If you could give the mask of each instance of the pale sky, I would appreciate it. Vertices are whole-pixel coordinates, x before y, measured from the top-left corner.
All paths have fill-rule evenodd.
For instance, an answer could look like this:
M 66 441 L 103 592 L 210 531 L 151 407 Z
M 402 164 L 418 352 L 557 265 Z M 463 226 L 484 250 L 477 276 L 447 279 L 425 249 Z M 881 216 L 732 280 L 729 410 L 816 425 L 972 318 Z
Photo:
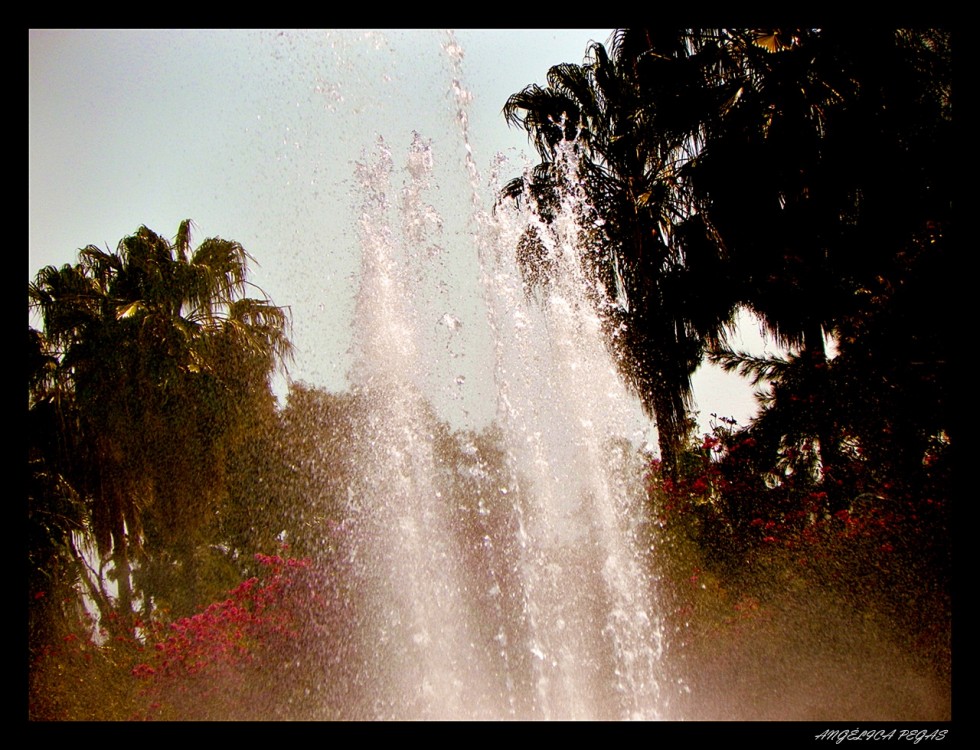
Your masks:
M 42 266 L 76 262 L 78 249 L 92 243 L 109 250 L 143 224 L 172 238 L 181 220 L 191 217 L 196 225 L 195 242 L 214 235 L 237 240 L 258 260 L 252 278 L 277 304 L 291 307 L 297 355 L 289 377 L 336 391 L 347 387 L 351 323 L 360 251 L 356 224 L 358 195 L 353 163 L 371 159 L 380 135 L 392 152 L 397 180 L 415 131 L 432 143 L 435 185 L 428 198 L 447 222 L 441 240 L 450 287 L 441 291 L 446 311 L 463 321 L 467 333 L 480 316 L 476 259 L 469 240 L 471 212 L 449 59 L 443 47 L 449 38 L 445 30 L 151 30 L 29 30 L 29 281 Z M 589 41 L 607 42 L 611 29 L 461 29 L 454 36 L 463 51 L 461 85 L 473 95 L 468 111 L 469 139 L 489 207 L 491 163 L 499 152 L 507 158 L 503 179 L 520 174 L 522 153 L 535 158 L 524 133 L 508 127 L 500 113 L 506 98 L 531 83 L 543 84 L 548 67 L 563 62 L 581 63 Z M 704 431 L 713 412 L 746 422 L 756 409 L 750 386 L 736 378 L 706 368 L 696 376 L 696 395 Z M 463 397 L 476 424 L 492 414 L 491 393 L 476 372 L 487 368 L 486 356 L 473 341 L 461 360 L 469 370 Z M 747 325 L 733 345 L 759 352 L 765 346 L 754 325 Z

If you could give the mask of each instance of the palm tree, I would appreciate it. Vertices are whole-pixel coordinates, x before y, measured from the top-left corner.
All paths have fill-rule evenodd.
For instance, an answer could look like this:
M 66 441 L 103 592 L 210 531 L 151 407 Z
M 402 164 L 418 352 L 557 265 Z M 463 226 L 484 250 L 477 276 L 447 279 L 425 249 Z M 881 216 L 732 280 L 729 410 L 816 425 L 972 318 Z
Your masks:
M 617 30 L 610 42 L 611 56 L 602 45 L 592 44 L 584 65 L 559 65 L 549 70 L 547 87 L 529 86 L 509 99 L 503 111 L 509 122 L 526 128 L 543 161 L 526 180 L 516 180 L 504 191 L 507 196 L 533 195 L 547 220 L 558 182 L 556 159 L 560 144 L 573 142 L 580 155 L 580 179 L 604 226 L 590 237 L 583 261 L 593 264 L 608 289 L 617 289 L 620 304 L 613 321 L 623 332 L 617 340 L 624 372 L 658 422 L 665 463 L 676 453 L 690 395 L 690 377 L 706 345 L 716 350 L 736 304 L 754 311 L 778 342 L 798 352 L 792 366 L 814 371 L 790 380 L 824 391 L 831 387 L 824 339 L 868 312 L 868 292 L 929 227 L 949 223 L 949 160 L 935 157 L 950 138 L 949 35 L 941 31 L 765 29 L 631 29 Z M 843 421 L 838 413 L 814 411 L 812 425 L 825 469 L 835 466 Z M 523 251 L 532 283 L 543 276 L 532 236 Z M 824 392 L 813 395 L 830 405 L 831 394 Z
M 148 613 L 152 592 L 166 589 L 167 576 L 154 576 L 144 552 L 183 556 L 181 568 L 194 570 L 193 547 L 206 532 L 222 492 L 222 455 L 249 391 L 289 356 L 288 312 L 265 299 L 246 298 L 249 256 L 238 243 L 213 237 L 190 251 L 191 221 L 182 221 L 173 244 L 144 227 L 122 240 L 114 254 L 91 245 L 80 251 L 78 264 L 43 268 L 29 287 L 29 306 L 41 315 L 45 347 L 57 385 L 45 398 L 55 404 L 60 419 L 61 449 L 47 454 L 88 506 L 87 521 L 101 559 L 111 559 L 120 612 L 131 613 L 138 592 Z
M 950 216 L 948 160 L 935 158 L 950 137 L 949 96 L 949 36 L 939 31 L 865 30 L 856 37 L 851 30 L 724 30 L 728 77 L 721 85 L 732 97 L 712 118 L 691 182 L 704 200 L 701 205 L 723 239 L 737 269 L 739 302 L 756 312 L 777 341 L 801 353 L 793 365 L 813 372 L 788 376 L 787 382 L 806 383 L 814 392 L 796 394 L 795 398 L 817 399 L 828 408 L 813 410 L 807 429 L 817 438 L 822 467 L 832 474 L 840 458 L 838 451 L 848 419 L 845 409 L 831 407 L 836 397 L 824 337 L 864 327 L 857 321 L 878 310 L 869 303 L 883 279 L 896 277 L 896 258 L 914 253 L 928 226 L 939 226 Z M 884 396 L 890 386 L 865 380 L 860 390 Z M 738 368 L 739 358 L 730 353 L 721 357 Z
M 592 43 L 583 65 L 563 64 L 549 69 L 546 88 L 532 84 L 509 98 L 502 112 L 509 123 L 526 129 L 542 160 L 528 178 L 518 178 L 505 186 L 504 197 L 518 199 L 528 191 L 535 199 L 542 218 L 548 221 L 562 180 L 559 154 L 569 143 L 578 155 L 579 172 L 576 176 L 601 224 L 582 234 L 582 262 L 616 297 L 608 322 L 623 374 L 657 424 L 662 461 L 669 474 L 676 471 L 677 458 L 688 430 L 688 413 L 692 400 L 691 376 L 701 361 L 705 341 L 715 341 L 734 309 L 722 293 L 706 294 L 703 285 L 720 284 L 727 274 L 710 224 L 706 222 L 686 185 L 685 173 L 698 148 L 698 135 L 684 119 L 692 110 L 688 100 L 677 111 L 651 96 L 647 70 L 625 55 L 611 58 L 602 44 Z M 534 251 L 534 237 L 528 237 L 522 251 L 526 277 L 533 283 L 541 280 L 540 254 Z M 665 72 L 667 80 L 688 70 L 683 58 Z

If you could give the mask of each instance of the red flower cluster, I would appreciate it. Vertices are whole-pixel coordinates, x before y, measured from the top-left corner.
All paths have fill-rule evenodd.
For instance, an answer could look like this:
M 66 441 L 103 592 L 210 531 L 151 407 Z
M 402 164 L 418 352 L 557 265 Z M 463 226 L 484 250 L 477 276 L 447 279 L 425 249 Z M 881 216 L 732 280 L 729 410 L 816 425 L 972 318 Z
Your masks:
M 735 470 L 741 456 L 756 446 L 756 439 L 731 431 L 718 430 L 693 443 L 685 455 L 680 478 L 663 477 L 660 461 L 652 462 L 648 471 L 649 493 L 657 498 L 658 521 L 662 527 L 688 526 L 699 536 L 706 520 L 735 537 L 742 545 L 812 550 L 835 540 L 863 540 L 863 545 L 887 554 L 896 551 L 891 538 L 902 529 L 917 522 L 923 512 L 938 514 L 934 500 L 915 501 L 900 494 L 887 478 L 873 476 L 860 457 L 840 470 L 848 477 L 847 490 L 841 478 L 823 473 L 820 485 L 807 487 L 806 478 L 799 482 L 791 474 L 775 486 L 765 486 L 756 475 Z M 826 489 L 836 489 L 837 500 L 831 500 Z M 849 505 L 840 507 L 847 500 L 846 492 L 852 499 Z M 792 458 L 792 448 L 788 448 L 785 457 Z M 802 451 L 813 446 L 803 445 Z
M 248 578 L 231 591 L 225 600 L 213 603 L 197 614 L 172 623 L 167 627 L 157 624 L 142 629 L 147 642 L 154 642 L 148 659 L 132 668 L 132 675 L 145 682 L 143 694 L 148 706 L 146 718 L 158 718 L 172 702 L 175 695 L 193 693 L 205 699 L 239 680 L 238 672 L 245 665 L 253 664 L 264 653 L 281 651 L 283 644 L 298 636 L 301 614 L 316 603 L 317 592 L 303 574 L 310 569 L 310 561 L 258 554 L 255 559 L 270 570 L 266 576 Z

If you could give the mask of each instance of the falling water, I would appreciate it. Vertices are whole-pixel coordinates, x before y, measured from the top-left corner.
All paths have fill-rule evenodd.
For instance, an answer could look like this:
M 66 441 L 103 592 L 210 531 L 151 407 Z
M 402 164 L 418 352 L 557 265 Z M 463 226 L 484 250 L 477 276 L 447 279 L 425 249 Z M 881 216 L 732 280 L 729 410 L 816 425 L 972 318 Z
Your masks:
M 384 140 L 356 166 L 361 195 L 362 266 L 357 304 L 352 382 L 363 406 L 355 461 L 361 469 L 348 488 L 348 509 L 354 541 L 351 556 L 360 591 L 359 635 L 372 681 L 371 719 L 662 719 L 658 671 L 662 647 L 640 481 L 629 430 L 636 407 L 623 387 L 603 338 L 604 291 L 581 269 L 577 244 L 580 193 L 570 184 L 561 215 L 550 228 L 538 224 L 534 212 L 509 205 L 486 211 L 479 198 L 480 177 L 469 145 L 466 111 L 469 96 L 461 82 L 458 46 L 452 36 L 445 48 L 454 72 L 452 85 L 472 202 L 473 252 L 479 255 L 487 322 L 493 342 L 498 434 L 504 460 L 490 470 L 474 444 L 463 441 L 460 454 L 474 456 L 474 465 L 449 469 L 479 475 L 492 489 L 475 497 L 458 496 L 436 449 L 442 436 L 422 394 L 431 371 L 422 312 L 429 234 L 440 229 L 443 219 L 425 202 L 434 158 L 430 144 L 417 134 L 406 158 L 407 181 L 396 203 L 392 183 L 395 159 Z M 533 295 L 525 288 L 515 254 L 521 234 L 535 224 L 545 240 L 545 262 L 555 271 L 552 282 Z M 461 322 L 448 312 L 438 321 L 451 335 Z
M 246 206 L 265 199 L 269 176 L 288 199 L 234 225 L 263 256 L 283 239 L 290 252 L 267 264 L 263 286 L 286 285 L 278 299 L 320 302 L 295 320 L 316 331 L 314 342 L 297 333 L 313 388 L 294 382 L 268 457 L 234 483 L 255 479 L 227 521 L 237 570 L 239 522 L 252 518 L 263 533 L 285 513 L 291 553 L 309 557 L 283 583 L 269 638 L 236 642 L 234 660 L 211 671 L 157 672 L 160 683 L 130 682 L 128 644 L 79 643 L 78 661 L 56 640 L 50 666 L 31 667 L 42 718 L 120 718 L 145 697 L 169 692 L 160 708 L 169 716 L 197 719 L 493 720 L 672 719 L 719 721 L 947 721 L 950 715 L 949 608 L 945 547 L 923 551 L 945 567 L 920 582 L 910 536 L 874 552 L 850 528 L 811 548 L 764 546 L 728 566 L 728 552 L 708 548 L 710 536 L 689 540 L 697 515 L 661 531 L 648 515 L 643 452 L 651 427 L 621 382 L 606 339 L 618 299 L 583 266 L 583 217 L 591 215 L 581 185 L 570 179 L 545 223 L 526 194 L 520 203 L 493 201 L 512 165 L 499 154 L 482 173 L 473 144 L 461 48 L 451 33 L 443 46 L 446 79 L 377 67 L 398 44 L 367 31 L 368 55 L 345 34 L 261 32 L 223 46 L 258 51 L 271 41 L 275 87 L 256 77 L 249 59 L 234 109 L 221 112 L 225 129 L 239 108 L 249 116 L 240 133 L 251 158 L 240 165 L 261 172 Z M 379 139 L 356 162 L 353 179 L 359 253 L 352 254 L 336 229 L 352 227 L 324 176 L 340 158 L 354 157 L 364 116 L 397 133 L 404 122 L 433 132 Z M 219 53 L 221 77 L 186 76 L 189 49 L 224 52 L 221 37 L 194 35 L 167 47 L 179 58 L 180 93 L 217 92 L 232 68 Z M 537 284 L 523 276 L 517 248 L 530 233 L 536 235 Z M 449 104 L 452 145 L 446 145 L 436 106 L 413 110 L 407 99 Z M 305 208 L 314 199 L 313 222 L 295 221 L 295 243 L 282 228 Z M 222 585 L 231 572 L 210 555 L 204 567 Z M 268 443 L 256 433 L 229 468 Z M 219 170 L 208 177 L 247 184 L 250 174 Z M 356 278 L 353 325 L 343 280 Z M 110 94 L 129 89 L 111 77 L 100 87 Z M 575 174 L 574 153 L 564 154 L 566 174 Z M 213 144 L 196 131 L 179 140 Z M 292 251 L 300 242 L 316 249 L 317 256 Z M 350 358 L 337 355 L 351 330 Z
M 644 514 L 636 477 L 629 465 L 630 398 L 625 391 L 603 339 L 603 325 L 594 302 L 605 298 L 583 273 L 577 250 L 576 195 L 569 189 L 553 232 L 537 223 L 533 212 L 517 211 L 498 219 L 503 226 L 485 256 L 489 311 L 497 338 L 498 418 L 505 434 L 511 480 L 522 499 L 515 510 L 520 520 L 521 578 L 526 592 L 538 705 L 545 718 L 658 718 L 657 663 L 662 650 L 647 562 L 640 553 Z M 520 235 L 534 224 L 545 244 L 543 262 L 552 269 L 553 280 L 529 303 L 514 255 Z

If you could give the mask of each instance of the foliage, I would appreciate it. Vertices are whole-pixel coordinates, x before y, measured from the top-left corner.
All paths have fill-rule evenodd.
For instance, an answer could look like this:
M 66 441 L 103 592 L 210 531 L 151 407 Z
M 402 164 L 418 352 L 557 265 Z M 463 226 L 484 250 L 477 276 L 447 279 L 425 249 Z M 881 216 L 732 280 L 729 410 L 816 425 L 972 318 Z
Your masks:
M 248 298 L 248 255 L 238 243 L 212 237 L 191 250 L 191 222 L 184 221 L 172 243 L 144 227 L 121 241 L 115 253 L 89 246 L 80 250 L 78 264 L 43 268 L 29 286 L 29 308 L 41 317 L 43 331 L 30 330 L 29 389 L 29 517 L 31 524 L 31 569 L 43 576 L 57 571 L 69 586 L 76 580 L 105 617 L 114 611 L 126 621 L 137 605 L 149 620 L 155 606 L 186 613 L 236 575 L 215 537 L 216 523 L 226 499 L 225 456 L 243 436 L 248 415 L 273 406 L 267 378 L 289 354 L 288 311 L 264 299 Z
M 764 614 L 767 602 L 806 590 L 847 591 L 855 609 L 880 613 L 901 626 L 911 652 L 928 654 L 936 669 L 949 674 L 949 652 L 951 553 L 949 543 L 951 505 L 948 446 L 935 444 L 924 465 L 925 476 L 914 491 L 899 482 L 873 458 L 856 450 L 849 453 L 832 476 L 822 471 L 812 444 L 781 441 L 777 466 L 768 463 L 768 447 L 758 438 L 760 424 L 740 428 L 733 420 L 720 419 L 710 434 L 690 443 L 681 462 L 683 469 L 677 480 L 664 475 L 654 463 L 649 474 L 648 489 L 668 553 L 665 558 L 678 616 L 688 621 L 695 613 L 703 624 L 727 617 L 744 618 L 746 602 L 755 601 L 750 612 Z M 722 600 L 742 608 L 737 612 L 717 608 Z M 699 585 L 693 591 L 682 585 L 687 579 Z M 738 593 L 735 601 L 723 592 Z
M 592 214 L 580 218 L 582 261 L 589 276 L 598 280 L 613 303 L 603 310 L 611 343 L 616 347 L 623 373 L 657 423 L 661 450 L 668 471 L 674 471 L 676 456 L 686 436 L 687 412 L 692 403 L 691 376 L 701 359 L 704 342 L 715 340 L 717 332 L 731 317 L 733 308 L 721 294 L 704 298 L 696 283 L 713 274 L 719 281 L 726 275 L 714 246 L 713 229 L 700 218 L 682 179 L 683 168 L 692 157 L 697 143 L 670 118 L 679 109 L 657 109 L 650 106 L 652 91 L 630 60 L 609 55 L 603 45 L 591 44 L 584 65 L 561 64 L 549 69 L 547 87 L 532 85 L 509 98 L 503 112 L 509 123 L 525 128 L 543 160 L 533 171 L 504 187 L 504 198 L 531 200 L 546 224 L 554 218 L 556 203 L 567 181 L 582 187 Z M 527 236 L 521 256 L 525 277 L 533 285 L 547 279 L 548 269 L 541 267 L 540 237 Z M 575 155 L 569 167 L 563 159 L 570 145 Z
M 142 683 L 138 697 L 146 704 L 146 719 L 252 719 L 290 710 L 288 706 L 278 705 L 287 698 L 280 682 L 288 678 L 292 690 L 299 686 L 293 674 L 283 675 L 296 660 L 298 639 L 311 635 L 306 630 L 309 610 L 323 606 L 308 560 L 259 555 L 255 557 L 267 570 L 262 578 L 253 576 L 232 589 L 224 601 L 216 601 L 194 615 L 173 622 L 166 630 L 157 623 L 146 637 L 153 647 L 145 650 L 146 657 L 132 668 L 132 675 Z
M 249 442 L 235 462 L 236 480 L 228 483 L 235 501 L 222 515 L 220 530 L 239 549 L 284 530 L 292 554 L 302 554 L 302 560 L 263 555 L 234 559 L 243 582 L 183 617 L 157 607 L 151 619 L 135 615 L 125 622 L 117 612 L 100 619 L 79 611 L 73 628 L 49 635 L 33 653 L 31 668 L 31 713 L 35 719 L 140 719 L 181 720 L 366 718 L 376 715 L 377 686 L 364 682 L 387 652 L 368 635 L 375 613 L 364 594 L 365 578 L 375 574 L 360 564 L 366 550 L 351 535 L 360 519 L 349 498 L 363 489 L 354 467 L 371 437 L 372 395 L 360 392 L 335 395 L 295 382 L 270 431 Z M 451 498 L 454 532 L 460 534 L 459 555 L 474 578 L 487 584 L 476 587 L 488 608 L 499 606 L 496 596 L 520 597 L 518 571 L 512 567 L 517 542 L 488 544 L 487 539 L 516 540 L 508 497 L 502 506 L 500 484 L 505 459 L 495 434 L 453 434 L 428 407 L 421 407 L 418 426 L 432 442 L 434 479 L 442 497 Z M 481 623 L 481 642 L 494 643 L 496 622 L 491 618 Z M 44 589 L 32 608 L 49 603 L 51 592 Z M 68 587 L 66 605 L 81 602 L 76 592 Z M 63 628 L 70 618 L 62 617 L 53 621 Z
M 678 589 L 689 583 L 710 623 L 735 627 L 763 615 L 774 587 L 850 589 L 905 616 L 910 639 L 929 634 L 938 660 L 948 660 L 948 632 L 953 445 L 959 445 L 950 403 L 954 340 L 947 305 L 952 267 L 952 159 L 937 158 L 951 139 L 950 36 L 940 30 L 658 29 L 618 30 L 609 47 L 592 44 L 583 65 L 555 65 L 545 86 L 531 86 L 507 99 L 505 117 L 528 132 L 542 163 L 504 189 L 504 197 L 533 204 L 547 233 L 568 184 L 583 192 L 578 218 L 582 265 L 600 285 L 609 336 L 626 378 L 658 422 L 662 462 L 651 469 L 648 491 L 668 547 L 668 580 Z M 268 378 L 289 356 L 288 310 L 248 295 L 248 253 L 237 243 L 212 237 L 192 251 L 189 220 L 171 242 L 142 227 L 112 252 L 86 246 L 76 264 L 42 269 L 29 287 L 29 305 L 44 326 L 28 333 L 28 525 L 30 709 L 31 718 L 119 719 L 310 718 L 342 700 L 371 702 L 346 665 L 371 662 L 347 636 L 362 614 L 352 603 L 344 534 L 358 460 L 358 439 L 370 439 L 364 393 L 331 395 L 294 383 L 285 408 L 277 409 Z M 455 435 L 422 408 L 418 428 L 430 441 L 439 491 L 452 498 L 466 562 L 479 575 L 503 570 L 493 588 L 519 599 L 513 550 L 482 543 L 515 536 L 498 504 L 505 456 L 493 434 Z M 711 434 L 692 439 L 690 377 L 706 354 L 762 387 L 760 415 L 746 428 L 721 419 Z M 780 357 L 753 357 L 721 345 L 737 307 L 752 309 L 789 352 Z M 529 231 L 518 250 L 529 291 L 550 283 L 545 238 Z M 252 556 L 285 537 L 307 560 Z
M 133 620 L 125 632 L 112 637 L 106 628 L 97 628 L 98 637 L 93 639 L 91 630 L 68 633 L 36 655 L 32 664 L 29 713 L 32 719 L 241 720 L 295 718 L 300 710 L 310 711 L 303 698 L 306 683 L 298 678 L 296 666 L 313 640 L 329 638 L 324 620 L 311 621 L 309 611 L 328 609 L 318 578 L 309 560 L 256 554 L 261 574 L 247 579 L 199 612 L 170 622 Z
M 560 184 L 556 156 L 569 143 L 579 156 L 577 177 L 595 210 L 582 246 L 583 263 L 593 266 L 617 305 L 609 323 L 626 375 L 657 420 L 666 472 L 676 474 L 690 405 L 690 377 L 707 347 L 723 359 L 735 356 L 720 346 L 737 306 L 759 314 L 769 332 L 795 352 L 791 378 L 781 380 L 781 390 L 800 400 L 814 398 L 806 428 L 820 462 L 828 469 L 840 462 L 839 445 L 847 411 L 831 403 L 827 387 L 825 336 L 837 335 L 851 393 L 862 392 L 863 413 L 905 415 L 903 431 L 919 447 L 951 429 L 945 404 L 951 346 L 941 314 L 952 205 L 952 160 L 937 158 L 951 138 L 951 41 L 944 30 L 744 29 L 681 29 L 633 28 L 616 31 L 609 46 L 590 44 L 583 66 L 563 64 L 550 69 L 546 87 L 531 85 L 508 99 L 503 112 L 509 122 L 525 128 L 543 160 L 531 173 L 506 187 L 505 197 L 533 197 L 544 220 L 551 216 Z M 930 340 L 906 313 L 902 285 L 922 291 L 928 325 L 941 336 Z M 927 406 L 916 415 L 896 407 L 896 396 L 908 387 L 928 397 Z M 523 253 L 532 283 L 547 275 L 537 252 Z M 795 424 L 781 397 L 769 420 Z M 930 287 L 907 273 L 912 265 L 932 283 Z M 797 383 L 812 391 L 790 394 Z M 941 426 L 925 412 L 944 415 Z

